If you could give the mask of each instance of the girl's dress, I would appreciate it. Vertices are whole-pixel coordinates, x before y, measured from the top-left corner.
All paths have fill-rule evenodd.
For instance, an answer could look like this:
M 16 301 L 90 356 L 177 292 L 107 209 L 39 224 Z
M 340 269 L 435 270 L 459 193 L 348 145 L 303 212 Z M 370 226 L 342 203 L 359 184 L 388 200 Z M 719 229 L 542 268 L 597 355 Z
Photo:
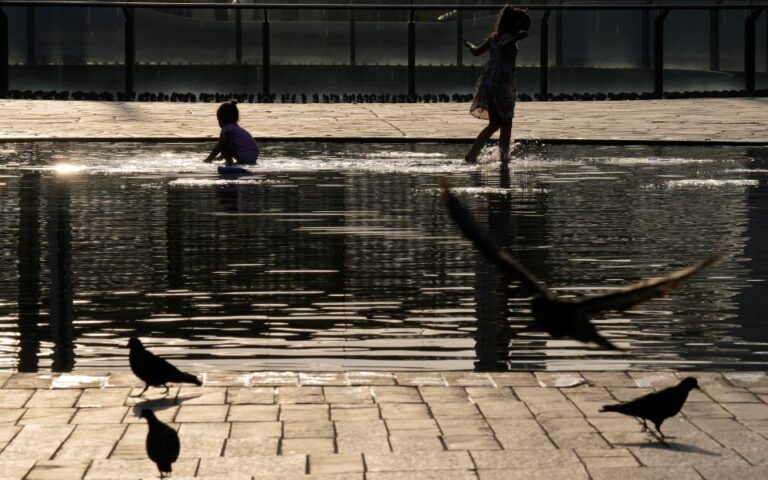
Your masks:
M 255 164 L 259 155 L 259 148 L 251 134 L 241 127 L 236 122 L 223 126 L 220 134 L 222 138 L 226 138 L 226 144 L 237 153 L 237 160 L 239 164 Z
M 475 86 L 476 94 L 470 109 L 470 113 L 477 118 L 488 120 L 490 118 L 508 122 L 514 117 L 516 94 L 516 86 L 514 77 L 516 57 L 518 51 L 516 39 L 505 34 L 498 38 L 490 39 L 490 50 L 489 59 L 483 69 L 482 73 Z

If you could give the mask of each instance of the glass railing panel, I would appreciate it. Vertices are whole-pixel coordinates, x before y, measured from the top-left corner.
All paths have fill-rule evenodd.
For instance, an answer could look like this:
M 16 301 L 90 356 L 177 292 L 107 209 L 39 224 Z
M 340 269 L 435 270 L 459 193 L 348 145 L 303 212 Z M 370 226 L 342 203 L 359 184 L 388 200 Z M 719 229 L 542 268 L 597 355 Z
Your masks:
M 32 8 L 24 7 L 6 8 L 9 24 L 10 88 L 22 90 L 116 91 L 121 89 L 122 67 L 124 55 L 123 16 L 119 8 L 49 7 L 36 7 Z
M 648 37 L 652 36 L 653 15 L 648 16 L 646 20 L 642 11 L 624 11 L 572 10 L 552 13 L 549 24 L 550 93 L 556 94 L 624 92 L 645 92 L 653 88 L 650 66 L 650 42 L 644 47 L 646 26 Z
M 136 59 L 139 64 L 154 65 L 223 65 L 235 63 L 235 35 L 234 12 L 225 10 L 201 9 L 136 9 Z

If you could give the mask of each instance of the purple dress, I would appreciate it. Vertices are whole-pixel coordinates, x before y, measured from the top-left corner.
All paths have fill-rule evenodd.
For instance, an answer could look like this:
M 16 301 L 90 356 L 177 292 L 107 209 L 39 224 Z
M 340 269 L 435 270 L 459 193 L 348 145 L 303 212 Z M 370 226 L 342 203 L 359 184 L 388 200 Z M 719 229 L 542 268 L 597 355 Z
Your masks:
M 257 144 L 251 134 L 241 127 L 236 123 L 228 124 L 221 128 L 221 137 L 226 139 L 226 144 L 236 153 L 238 162 L 242 164 L 255 164 L 259 155 L 259 149 Z
M 494 118 L 503 121 L 511 121 L 514 116 L 516 93 L 516 86 L 514 77 L 516 57 L 518 49 L 516 40 L 504 33 L 499 39 L 490 39 L 490 51 L 489 60 L 483 68 L 482 73 L 475 86 L 476 94 L 470 109 L 470 113 L 477 118 L 484 119 Z

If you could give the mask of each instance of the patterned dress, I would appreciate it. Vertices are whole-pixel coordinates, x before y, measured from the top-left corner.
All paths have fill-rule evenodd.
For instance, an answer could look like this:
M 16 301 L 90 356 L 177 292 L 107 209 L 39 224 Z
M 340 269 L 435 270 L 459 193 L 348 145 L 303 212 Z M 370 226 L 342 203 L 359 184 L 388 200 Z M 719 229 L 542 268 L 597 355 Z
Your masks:
M 516 93 L 516 86 L 514 77 L 516 57 L 518 50 L 516 40 L 504 33 L 499 39 L 490 39 L 490 50 L 489 59 L 483 69 L 482 73 L 475 86 L 476 94 L 469 112 L 476 118 L 487 120 L 491 118 L 503 121 L 511 121 L 514 116 Z

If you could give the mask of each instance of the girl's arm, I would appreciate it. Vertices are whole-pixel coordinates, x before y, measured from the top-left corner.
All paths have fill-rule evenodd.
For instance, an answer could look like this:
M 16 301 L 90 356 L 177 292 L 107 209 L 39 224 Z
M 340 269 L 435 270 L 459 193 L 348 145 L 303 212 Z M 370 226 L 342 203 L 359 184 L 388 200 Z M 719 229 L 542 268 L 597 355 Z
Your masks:
M 490 47 L 490 40 L 488 37 L 482 45 L 476 46 L 471 43 L 464 38 L 464 44 L 470 51 L 474 56 L 479 56 L 486 52 Z
M 210 163 L 222 152 L 223 146 L 225 142 L 225 138 L 223 134 L 222 134 L 219 140 L 211 152 L 206 158 L 203 162 Z

